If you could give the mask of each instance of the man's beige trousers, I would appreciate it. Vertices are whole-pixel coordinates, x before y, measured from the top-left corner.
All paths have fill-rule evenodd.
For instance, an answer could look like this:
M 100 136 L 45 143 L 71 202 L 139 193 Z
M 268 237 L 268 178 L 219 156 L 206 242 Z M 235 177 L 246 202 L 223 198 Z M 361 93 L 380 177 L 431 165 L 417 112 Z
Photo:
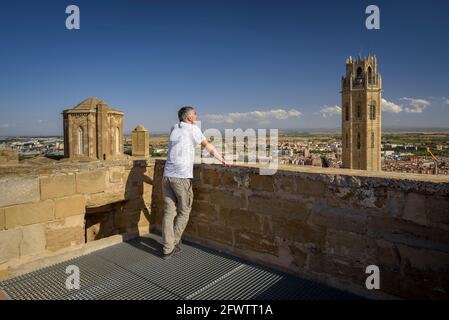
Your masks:
M 185 178 L 165 177 L 164 175 L 163 182 L 164 214 L 162 224 L 162 230 L 163 252 L 165 254 L 169 253 L 173 250 L 175 245 L 180 241 L 184 230 L 188 222 L 193 200 L 193 196 L 192 183 L 191 179 Z

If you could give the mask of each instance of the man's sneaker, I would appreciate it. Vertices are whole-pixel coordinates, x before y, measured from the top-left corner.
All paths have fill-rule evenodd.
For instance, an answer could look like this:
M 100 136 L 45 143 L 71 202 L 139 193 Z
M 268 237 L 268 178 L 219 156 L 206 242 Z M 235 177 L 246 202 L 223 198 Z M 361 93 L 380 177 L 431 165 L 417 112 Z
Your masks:
M 175 246 L 171 252 L 166 254 L 163 254 L 162 257 L 164 260 L 170 259 L 170 258 L 178 253 L 182 252 L 181 251 L 180 247 L 176 246 Z

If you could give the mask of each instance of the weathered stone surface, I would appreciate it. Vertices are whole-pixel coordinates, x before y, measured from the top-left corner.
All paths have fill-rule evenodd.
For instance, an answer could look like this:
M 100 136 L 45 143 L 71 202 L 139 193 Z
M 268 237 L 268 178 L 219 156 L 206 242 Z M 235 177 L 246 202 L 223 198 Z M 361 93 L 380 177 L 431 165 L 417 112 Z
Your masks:
M 326 234 L 326 229 L 318 226 L 313 226 L 309 225 L 300 219 L 293 219 L 287 220 L 274 218 L 274 231 L 277 236 L 284 239 L 300 243 L 312 243 L 318 246 L 324 246 Z
M 293 177 L 289 176 L 285 177 L 286 176 L 278 176 L 280 177 L 276 177 L 276 183 L 278 187 L 279 191 L 283 191 L 289 193 L 293 193 L 296 191 L 296 187 L 295 180 Z
M 110 172 L 110 175 L 109 182 L 114 183 L 123 182 L 124 174 L 124 172 L 122 171 L 117 171 L 113 170 L 115 171 Z
M 233 228 L 237 228 L 252 231 L 259 234 L 262 234 L 262 221 L 261 217 L 253 212 L 245 210 L 237 209 L 233 209 L 221 208 L 219 212 L 219 221 L 223 221 L 226 225 Z
M 440 229 L 423 226 L 409 221 L 393 218 L 373 215 L 368 217 L 367 224 L 367 231 L 369 236 L 380 238 L 381 237 L 391 239 L 397 239 L 397 241 L 409 241 L 410 243 L 415 242 L 414 245 L 419 246 L 423 244 L 423 242 L 418 240 L 424 240 L 431 245 L 429 242 L 434 242 L 436 247 L 436 243 L 441 242 L 439 243 L 449 244 L 449 234 L 447 231 Z
M 228 188 L 233 188 L 238 187 L 238 183 L 235 177 L 236 174 L 231 172 L 223 172 L 222 174 L 223 186 L 227 187 Z
M 258 214 L 263 214 L 272 216 L 276 217 L 291 218 L 306 220 L 310 216 L 310 211 L 307 207 L 306 203 L 294 200 L 280 199 L 274 196 L 256 195 L 252 195 L 248 197 L 248 210 L 249 210 Z
M 66 174 L 64 175 L 56 175 L 45 177 L 41 177 L 40 180 L 41 196 L 41 200 L 51 199 L 61 197 L 67 196 L 75 194 L 76 190 L 75 185 L 75 175 L 71 174 Z
M 197 227 L 198 229 L 198 234 L 201 238 L 210 240 L 229 245 L 233 245 L 233 238 L 232 229 L 228 227 L 224 226 L 220 226 L 211 224 L 198 223 Z
M 238 209 L 239 208 L 246 208 L 247 204 L 246 203 L 246 199 L 244 195 L 238 194 L 234 194 L 233 192 L 225 191 L 216 191 L 214 190 L 209 194 L 211 203 L 217 204 L 218 206 L 226 208 Z
M 56 251 L 60 249 L 84 243 L 84 229 L 81 227 L 71 227 L 67 228 L 58 229 L 50 230 L 46 230 L 46 249 L 50 251 Z
M 35 224 L 27 226 L 21 228 L 22 230 L 23 238 L 20 244 L 20 248 L 21 256 L 37 255 L 45 251 L 46 243 L 45 228 L 43 224 Z
M 264 235 L 246 230 L 235 230 L 234 235 L 235 233 L 235 248 L 246 249 L 257 252 L 270 254 L 278 257 L 278 249 L 274 239 L 275 238 Z
M 449 226 L 449 197 L 444 197 L 432 196 L 431 200 L 427 201 L 427 213 L 426 217 L 428 222 L 436 224 L 441 224 Z
M 312 212 L 308 220 L 310 224 L 324 227 L 329 228 L 351 232 L 354 232 L 362 234 L 366 233 L 366 216 L 363 212 L 350 209 L 331 208 L 324 206 L 320 205 L 316 205 L 312 207 Z
M 55 199 L 55 216 L 57 219 L 69 216 L 77 215 L 85 213 L 86 203 L 85 196 L 80 194 L 81 195 L 77 195 L 61 198 Z
M 217 211 L 214 205 L 210 203 L 209 202 L 196 200 L 197 201 L 194 201 L 192 206 L 192 210 L 190 214 L 190 217 L 196 221 L 209 222 L 215 222 L 217 219 Z
M 323 196 L 325 192 L 326 188 L 324 182 L 320 181 L 305 179 L 300 179 L 298 180 L 297 181 L 297 192 L 300 194 L 308 196 L 315 196 L 313 197 Z
M 54 213 L 54 200 L 47 200 L 41 202 L 14 206 L 5 208 L 5 214 L 6 228 L 11 229 L 17 226 L 23 226 L 38 223 L 49 221 L 53 220 L 55 218 Z
M 121 193 L 99 192 L 101 193 L 87 194 L 85 195 L 86 203 L 86 207 L 89 208 L 97 207 L 112 203 L 123 201 L 125 200 L 125 195 L 126 194 L 122 193 Z
M 293 264 L 297 267 L 301 268 L 305 267 L 307 259 L 307 252 L 305 252 L 300 248 L 294 245 L 289 245 L 288 247 L 293 258 Z
M 76 191 L 80 193 L 94 193 L 101 192 L 105 191 L 106 179 L 106 171 L 102 170 L 95 170 L 97 171 L 77 173 L 76 176 Z
M 273 192 L 274 190 L 274 177 L 269 175 L 259 175 L 255 174 L 250 176 L 250 186 L 249 184 L 250 189 L 257 191 L 262 191 Z
M 328 228 L 326 238 L 326 253 L 337 256 L 350 257 L 355 260 L 359 260 L 364 261 L 366 254 L 367 246 L 365 237 L 361 235 L 355 233 L 330 229 Z
M 210 169 L 203 169 L 201 175 L 202 173 L 202 180 L 204 184 L 214 186 L 212 187 L 216 187 L 220 185 L 221 184 L 221 180 L 218 172 L 214 170 Z
M 418 224 L 425 225 L 427 224 L 426 214 L 427 200 L 425 195 L 421 195 L 416 193 L 408 193 L 405 199 L 405 205 L 402 217 L 403 219 L 412 221 Z
M 6 262 L 10 259 L 15 258 L 19 258 L 20 254 L 20 244 L 22 240 L 22 229 L 15 229 L 13 230 L 7 230 L 0 232 L 0 264 Z
M 6 177 L 1 179 L 0 180 L 0 207 L 4 207 L 19 204 L 30 202 L 36 202 L 40 200 L 39 177 Z
M 4 208 L 0 208 L 0 231 L 5 229 L 6 228 L 5 219 L 5 212 Z

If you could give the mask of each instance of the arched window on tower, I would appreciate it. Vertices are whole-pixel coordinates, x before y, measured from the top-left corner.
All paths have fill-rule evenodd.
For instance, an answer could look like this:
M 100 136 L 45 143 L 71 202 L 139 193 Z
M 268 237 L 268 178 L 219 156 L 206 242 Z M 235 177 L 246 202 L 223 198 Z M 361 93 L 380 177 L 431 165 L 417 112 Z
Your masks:
M 80 126 L 78 129 L 78 139 L 77 137 L 78 143 L 78 155 L 83 155 L 84 153 L 84 131 L 82 127 Z
M 370 120 L 376 120 L 376 106 L 375 101 L 372 101 L 370 105 Z
M 356 73 L 356 77 L 358 78 L 362 78 L 362 68 L 360 67 L 358 67 Z
M 361 144 L 360 133 L 357 133 L 357 149 L 361 149 Z
M 356 108 L 357 116 L 358 119 L 361 119 L 362 116 L 361 111 L 361 107 L 360 103 L 358 103 Z
M 120 153 L 120 130 L 117 126 L 115 132 L 115 152 L 116 154 Z
M 345 120 L 348 121 L 349 121 L 350 115 L 350 109 L 349 104 L 346 104 L 345 107 Z
M 372 69 L 370 65 L 368 68 L 368 83 L 370 84 L 374 84 L 374 80 L 372 72 Z

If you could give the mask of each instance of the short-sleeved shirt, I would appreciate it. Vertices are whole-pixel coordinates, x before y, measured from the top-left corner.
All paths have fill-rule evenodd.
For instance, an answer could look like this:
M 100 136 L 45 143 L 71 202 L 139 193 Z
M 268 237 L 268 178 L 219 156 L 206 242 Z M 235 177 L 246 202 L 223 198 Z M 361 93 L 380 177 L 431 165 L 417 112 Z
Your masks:
M 168 177 L 187 178 L 193 178 L 193 168 L 195 152 L 195 146 L 196 146 L 206 139 L 204 135 L 196 125 L 184 122 L 180 122 L 172 127 L 170 134 L 167 159 L 165 165 L 164 176 Z

